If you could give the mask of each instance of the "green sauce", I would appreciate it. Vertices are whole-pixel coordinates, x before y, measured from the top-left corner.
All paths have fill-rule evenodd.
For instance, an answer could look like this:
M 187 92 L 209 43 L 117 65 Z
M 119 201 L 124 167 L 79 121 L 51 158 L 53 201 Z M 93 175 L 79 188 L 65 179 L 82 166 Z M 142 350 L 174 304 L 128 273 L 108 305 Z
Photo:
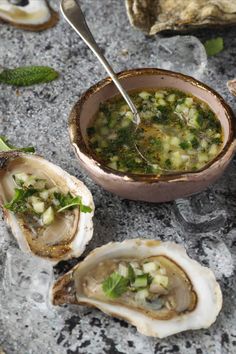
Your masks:
M 87 130 L 89 146 L 100 160 L 107 166 L 115 170 L 137 174 L 156 174 L 160 175 L 182 171 L 189 172 L 201 169 L 219 154 L 222 148 L 223 136 L 221 125 L 216 116 L 206 103 L 186 93 L 171 89 L 151 90 L 132 93 L 131 97 L 140 114 L 141 122 L 137 129 L 132 120 L 132 115 L 128 106 L 121 97 L 114 98 L 101 105 L 91 125 Z M 137 148 L 145 158 L 143 159 L 138 152 Z

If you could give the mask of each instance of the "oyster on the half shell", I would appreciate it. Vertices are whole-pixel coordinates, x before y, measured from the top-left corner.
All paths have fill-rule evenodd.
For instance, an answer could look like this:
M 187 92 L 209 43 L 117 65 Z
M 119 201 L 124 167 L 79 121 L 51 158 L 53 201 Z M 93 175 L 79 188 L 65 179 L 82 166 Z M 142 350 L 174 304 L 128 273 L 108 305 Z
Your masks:
M 83 252 L 93 233 L 93 226 L 92 219 L 94 211 L 94 205 L 92 195 L 86 186 L 80 181 L 52 163 L 38 156 L 19 152 L 6 152 L 0 154 L 0 204 L 7 222 L 11 229 L 22 251 L 32 253 L 56 263 L 62 260 L 80 256 Z
M 236 2 L 231 0 L 126 0 L 126 6 L 131 24 L 152 35 L 165 30 L 185 30 L 189 29 L 209 26 L 230 25 L 236 24 Z
M 92 306 L 96 307 L 108 314 L 126 320 L 136 326 L 138 331 L 145 335 L 158 337 L 162 338 L 185 330 L 207 328 L 214 322 L 222 306 L 222 296 L 220 288 L 211 270 L 202 266 L 188 257 L 184 248 L 174 243 L 151 240 L 134 239 L 124 241 L 120 243 L 111 243 L 96 249 L 68 273 L 59 279 L 53 286 L 51 294 L 53 305 L 68 303 Z
M 48 28 L 53 26 L 57 23 L 59 18 L 57 13 L 51 9 L 47 1 L 48 0 L 0 0 L 0 20 L 6 21 L 15 26 L 27 30 L 36 31 L 40 31 Z

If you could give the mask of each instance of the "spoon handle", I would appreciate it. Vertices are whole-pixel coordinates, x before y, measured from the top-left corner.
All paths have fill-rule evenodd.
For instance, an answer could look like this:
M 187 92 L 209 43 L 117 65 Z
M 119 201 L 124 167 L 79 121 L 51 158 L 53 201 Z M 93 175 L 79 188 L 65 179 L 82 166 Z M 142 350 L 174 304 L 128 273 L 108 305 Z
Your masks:
M 104 67 L 108 73 L 111 78 L 130 108 L 133 114 L 133 119 L 134 123 L 138 125 L 140 122 L 140 118 L 138 114 L 137 110 L 129 96 L 121 84 L 117 76 L 108 62 L 102 53 L 89 29 L 84 16 L 80 7 L 77 0 L 61 0 L 61 11 L 63 15 L 72 28 L 77 32 L 87 45 L 93 52 Z

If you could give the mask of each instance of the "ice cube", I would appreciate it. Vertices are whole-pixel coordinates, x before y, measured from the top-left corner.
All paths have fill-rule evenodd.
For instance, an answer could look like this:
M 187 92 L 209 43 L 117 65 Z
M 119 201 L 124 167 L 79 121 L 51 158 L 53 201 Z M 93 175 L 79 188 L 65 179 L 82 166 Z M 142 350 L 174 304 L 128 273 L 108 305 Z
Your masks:
M 160 68 L 169 70 L 176 71 L 199 78 L 200 78 L 207 64 L 207 55 L 203 44 L 196 37 L 192 36 L 179 36 L 175 36 L 167 38 L 162 38 L 158 41 L 155 55 L 157 56 L 157 66 Z
M 23 253 L 18 249 L 14 248 L 10 248 L 7 253 L 3 285 L 4 285 L 4 290 L 7 297 L 13 297 L 14 301 L 18 301 L 23 304 L 28 303 L 32 306 L 40 310 L 46 310 L 49 305 L 49 292 L 53 279 L 53 267 L 49 262 L 28 254 Z

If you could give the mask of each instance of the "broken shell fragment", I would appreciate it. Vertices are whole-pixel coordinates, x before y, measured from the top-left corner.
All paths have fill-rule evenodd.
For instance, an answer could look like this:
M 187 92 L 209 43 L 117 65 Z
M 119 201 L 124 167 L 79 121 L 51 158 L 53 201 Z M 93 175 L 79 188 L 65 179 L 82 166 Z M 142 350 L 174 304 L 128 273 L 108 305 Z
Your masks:
M 5 152 L 0 154 L 0 206 L 2 207 L 5 218 L 22 251 L 47 259 L 54 263 L 81 255 L 93 234 L 93 224 L 92 219 L 94 211 L 94 205 L 91 193 L 83 183 L 63 170 L 59 167 L 39 156 L 18 152 Z
M 227 86 L 230 92 L 235 96 L 236 96 L 236 79 L 232 79 L 234 80 L 231 80 L 227 82 Z
M 204 27 L 211 26 L 232 25 L 236 24 L 236 5 L 235 1 L 227 0 L 152 0 L 126 0 L 126 5 L 130 21 L 132 25 L 152 35 L 165 30 L 177 30 L 177 31 Z
M 138 331 L 144 335 L 162 338 L 180 332 L 192 329 L 208 328 L 215 320 L 222 306 L 222 296 L 220 288 L 211 270 L 201 265 L 189 257 L 183 247 L 174 243 L 149 240 L 134 239 L 124 241 L 120 243 L 111 243 L 96 249 L 68 273 L 61 277 L 53 286 L 51 294 L 53 305 L 59 305 L 67 303 L 92 306 L 96 307 L 107 314 L 123 319 L 136 326 Z
M 36 31 L 40 31 L 52 27 L 57 23 L 59 18 L 57 13 L 51 9 L 47 1 L 48 0 L 0 0 L 0 19 L 9 23 L 17 27 L 21 28 L 25 30 Z

